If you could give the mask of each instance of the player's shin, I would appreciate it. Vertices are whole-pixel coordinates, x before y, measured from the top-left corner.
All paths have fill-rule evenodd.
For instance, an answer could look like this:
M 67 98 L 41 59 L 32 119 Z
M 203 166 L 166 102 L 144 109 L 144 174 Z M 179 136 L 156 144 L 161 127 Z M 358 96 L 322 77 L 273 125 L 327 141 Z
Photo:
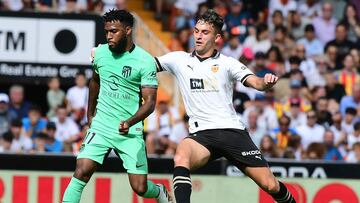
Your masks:
M 64 194 L 63 198 L 62 203 L 76 203 L 80 202 L 82 192 L 86 184 L 86 183 L 74 177 L 73 176 Z
M 274 199 L 275 200 L 280 203 L 296 203 L 295 199 L 294 198 L 290 192 L 283 183 L 279 181 L 280 189 L 278 193 L 270 194 Z
M 174 171 L 173 182 L 175 198 L 177 203 L 190 203 L 190 198 L 192 187 L 190 176 L 190 170 L 184 167 L 178 166 L 174 168 Z

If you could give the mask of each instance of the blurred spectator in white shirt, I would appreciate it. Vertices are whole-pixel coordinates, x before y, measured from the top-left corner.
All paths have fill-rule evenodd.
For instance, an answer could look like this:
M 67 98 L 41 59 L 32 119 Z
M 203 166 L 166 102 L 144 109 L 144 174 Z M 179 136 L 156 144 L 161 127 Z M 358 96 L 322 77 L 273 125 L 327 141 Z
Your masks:
M 66 107 L 62 105 L 57 108 L 56 113 L 56 117 L 52 119 L 51 120 L 56 124 L 56 128 L 55 137 L 58 140 L 69 144 L 76 140 L 77 136 L 79 132 L 79 128 L 75 122 L 69 117 L 67 115 Z
M 324 45 L 331 40 L 335 38 L 335 29 L 337 22 L 337 20 L 332 17 L 333 13 L 333 8 L 331 4 L 327 3 L 325 3 L 322 7 L 322 15 L 314 18 L 312 23 L 316 29 L 315 32 L 317 37 L 322 43 Z
M 310 143 L 317 142 L 323 142 L 323 136 L 325 131 L 324 127 L 316 123 L 317 121 L 317 117 L 315 111 L 311 110 L 306 113 L 307 115 L 307 122 L 305 125 L 299 126 L 296 128 L 296 132 L 300 135 L 301 139 L 301 142 L 303 149 L 307 149 Z
M 88 98 L 89 88 L 85 85 L 87 84 L 87 80 L 84 73 L 77 73 L 75 80 L 76 85 L 67 90 L 66 99 L 67 109 L 69 113 L 71 113 L 72 118 L 76 121 L 74 122 L 81 123 L 85 118 L 86 120 L 86 114 Z
M 22 128 L 22 121 L 18 119 L 16 119 L 11 122 L 10 130 L 9 133 L 11 134 L 13 138 L 10 150 L 12 152 L 18 153 L 22 153 L 30 151 L 32 149 L 33 145 L 31 138 L 27 137 L 24 132 Z

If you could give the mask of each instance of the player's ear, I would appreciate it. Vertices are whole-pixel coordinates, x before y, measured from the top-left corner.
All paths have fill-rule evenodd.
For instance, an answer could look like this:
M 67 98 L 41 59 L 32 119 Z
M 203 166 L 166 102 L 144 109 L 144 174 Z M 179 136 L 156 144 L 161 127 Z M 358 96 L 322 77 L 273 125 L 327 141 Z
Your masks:
M 132 30 L 131 26 L 126 26 L 126 33 L 127 35 L 131 35 L 132 31 Z
M 217 42 L 222 38 L 220 33 L 217 33 L 215 37 L 215 41 Z

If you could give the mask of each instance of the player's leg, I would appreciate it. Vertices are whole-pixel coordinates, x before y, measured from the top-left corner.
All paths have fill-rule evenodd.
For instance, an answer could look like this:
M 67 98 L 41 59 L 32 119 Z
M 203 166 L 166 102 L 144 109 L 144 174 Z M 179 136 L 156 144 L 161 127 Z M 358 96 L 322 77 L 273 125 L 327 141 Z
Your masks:
M 244 171 L 246 175 L 247 175 L 260 187 L 266 192 L 273 197 L 275 201 L 285 203 L 295 203 L 295 200 L 291 194 L 283 183 L 277 180 L 269 168 L 270 167 L 245 167 Z
M 147 159 L 145 145 L 144 141 L 141 136 L 129 136 L 128 138 L 122 137 L 118 137 L 119 141 L 114 143 L 115 150 L 118 155 L 122 159 L 124 168 L 127 170 L 128 175 L 130 184 L 134 192 L 143 197 L 148 198 L 157 198 L 158 202 L 165 203 L 171 202 L 169 199 L 166 189 L 165 190 L 163 186 L 157 185 L 147 179 L 148 169 L 147 163 Z
M 63 201 L 65 203 L 76 203 L 80 202 L 81 195 L 84 188 L 87 183 L 90 179 L 92 175 L 97 168 L 98 164 L 102 164 L 104 159 L 111 149 L 107 146 L 107 142 L 103 139 L 106 139 L 101 135 L 93 132 L 89 128 L 88 134 L 85 138 L 81 147 L 80 153 L 77 157 L 77 162 L 75 172 L 64 194 Z
M 295 202 L 285 186 L 274 177 L 268 166 L 268 164 L 255 144 L 254 144 L 246 130 L 227 129 L 222 133 L 223 137 L 220 143 L 224 152 L 224 156 L 232 163 L 236 166 L 259 185 L 262 189 L 268 193 L 277 201 L 287 203 L 291 203 Z
M 208 149 L 198 142 L 191 138 L 188 138 L 181 141 L 176 150 L 174 158 L 174 162 L 175 166 L 173 174 L 173 183 L 175 198 L 177 203 L 190 203 L 190 199 L 192 187 L 190 175 L 190 170 L 194 170 L 203 166 L 209 161 L 211 155 Z
M 94 161 L 90 159 L 83 158 L 77 160 L 76 167 L 74 174 L 66 190 L 65 191 L 63 198 L 63 203 L 75 203 L 80 202 L 81 195 L 84 188 L 87 183 L 90 179 L 92 175 L 95 171 L 97 167 L 97 163 Z

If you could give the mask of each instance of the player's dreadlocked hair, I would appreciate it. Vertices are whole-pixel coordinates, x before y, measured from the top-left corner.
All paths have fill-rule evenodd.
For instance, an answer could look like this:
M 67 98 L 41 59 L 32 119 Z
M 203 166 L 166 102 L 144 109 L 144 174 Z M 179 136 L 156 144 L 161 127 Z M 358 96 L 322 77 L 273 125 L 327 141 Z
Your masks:
M 203 14 L 197 17 L 196 22 L 201 21 L 203 21 L 213 26 L 218 34 L 219 33 L 220 33 L 224 24 L 224 21 L 222 17 L 213 10 L 211 9 L 209 9 Z
M 111 9 L 103 15 L 104 22 L 119 21 L 126 26 L 128 26 L 133 27 L 134 23 L 134 18 L 132 14 L 125 10 Z

